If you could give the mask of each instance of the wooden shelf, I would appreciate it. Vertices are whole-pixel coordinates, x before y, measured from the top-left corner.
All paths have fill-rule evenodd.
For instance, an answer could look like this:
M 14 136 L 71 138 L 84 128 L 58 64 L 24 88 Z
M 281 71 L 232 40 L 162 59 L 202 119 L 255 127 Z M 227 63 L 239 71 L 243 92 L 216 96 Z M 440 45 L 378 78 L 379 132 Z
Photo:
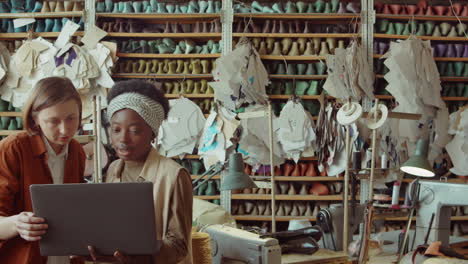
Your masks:
M 245 221 L 271 221 L 271 215 L 269 216 L 257 215 L 233 215 L 234 220 Z M 295 219 L 305 219 L 311 221 L 316 221 L 316 217 L 300 216 L 277 216 L 275 217 L 276 221 L 289 221 Z M 385 221 L 407 221 L 407 217 L 387 217 L 386 216 Z M 452 216 L 450 221 L 468 221 L 468 216 Z M 415 221 L 415 217 L 411 220 Z
M 142 53 L 117 53 L 117 57 L 126 58 L 172 58 L 176 59 L 191 58 L 217 58 L 221 56 L 221 54 L 169 54 L 162 54 Z M 2 35 L 0 33 L 0 39 Z
M 0 116 L 13 117 L 22 117 L 22 112 L 0 112 Z
M 234 17 L 243 18 L 251 18 L 274 19 L 328 19 L 326 20 L 335 19 L 360 19 L 360 14 L 334 14 L 326 13 L 328 14 L 310 13 L 303 13 L 285 14 L 271 13 L 267 14 L 263 13 L 238 13 L 233 15 Z
M 185 155 L 184 159 L 199 159 L 202 157 L 199 155 Z M 302 157 L 298 160 L 305 161 L 312 161 L 317 160 L 317 157 Z M 179 159 L 179 157 L 177 156 L 171 158 L 175 159 Z
M 22 38 L 26 38 L 28 37 L 28 33 L 26 32 L 21 32 L 19 33 L 0 33 L 0 39 L 11 39 Z M 60 32 L 36 32 L 34 33 L 33 34 L 33 38 L 34 37 L 55 38 L 59 36 Z M 73 34 L 73 36 L 83 36 L 84 34 L 84 32 L 82 31 L 78 31 Z
M 130 37 L 151 38 L 166 38 L 164 37 L 173 38 L 221 38 L 221 33 L 129 33 L 111 32 L 106 35 L 106 37 Z
M 181 74 L 164 74 L 160 75 L 154 74 L 135 74 L 129 73 L 131 74 L 115 74 L 111 76 L 114 78 L 133 78 L 131 79 L 141 78 L 146 79 L 150 78 L 163 79 L 202 79 L 213 78 L 212 74 L 185 74 L 187 75 Z
M 448 181 L 446 182 L 451 183 L 467 183 L 468 181 L 468 180 L 464 179 L 454 178 L 450 178 L 446 180 Z M 403 179 L 402 182 L 407 183 L 409 183 L 413 181 L 415 179 Z M 434 180 L 423 180 L 426 181 L 442 182 L 444 181 Z
M 290 99 L 292 95 L 269 95 L 269 98 L 272 99 L 282 99 L 286 100 Z M 321 97 L 318 95 L 301 95 L 297 97 L 300 97 L 302 99 L 318 99 Z
M 441 81 L 446 82 L 468 82 L 468 77 L 451 77 L 441 76 L 440 79 Z M 379 74 L 375 74 L 376 78 L 384 78 L 384 75 Z
M 12 18 L 10 19 L 21 18 L 52 18 L 73 17 L 78 17 L 83 15 L 83 11 L 76 11 L 74 12 L 50 12 L 44 13 L 40 12 L 30 13 L 0 13 L 0 17 L 1 19 L 5 19 Z
M 467 58 L 451 57 L 434 57 L 434 60 L 437 61 L 457 62 L 468 62 L 468 56 Z M 383 55 L 375 54 L 372 57 L 377 59 L 382 58 Z
M 7 136 L 18 133 L 19 132 L 24 131 L 22 130 L 0 130 L 0 136 Z
M 179 94 L 165 94 L 165 97 L 173 99 L 178 98 L 181 96 L 185 97 L 186 98 L 214 98 L 214 94 Z
M 233 33 L 233 37 L 263 37 L 284 38 L 298 38 L 302 37 L 307 38 L 315 38 L 313 37 L 320 38 L 349 38 L 360 37 L 360 34 L 348 33 L 336 33 L 332 34 L 322 33 Z
M 276 195 L 276 200 L 300 201 L 341 201 L 342 199 L 342 195 Z M 271 195 L 269 194 L 233 194 L 232 196 L 232 200 L 271 200 Z
M 313 182 L 318 181 L 322 182 L 327 181 L 332 182 L 337 181 L 341 181 L 345 178 L 341 177 L 327 176 L 318 176 L 314 177 L 302 176 L 295 177 L 291 176 L 275 176 L 275 180 L 278 181 L 309 181 Z M 258 180 L 258 178 L 266 179 L 269 180 L 270 176 L 252 176 L 250 177 L 254 180 Z M 213 180 L 220 179 L 220 175 L 216 175 L 211 178 Z M 194 175 L 192 175 L 192 179 L 196 179 L 200 176 Z M 207 179 L 207 176 L 204 176 L 203 179 Z
M 117 18 L 124 18 L 147 19 L 159 19 L 163 20 L 170 19 L 184 20 L 199 19 L 213 19 L 220 18 L 220 13 L 208 14 L 189 13 L 191 14 L 184 13 L 176 14 L 163 13 L 165 14 L 157 13 L 96 13 L 96 17 Z
M 406 221 L 409 219 L 406 217 L 387 217 L 386 216 L 385 221 Z M 451 221 L 468 221 L 468 216 L 451 216 Z M 412 221 L 414 221 L 417 219 L 414 217 L 413 216 Z
M 327 77 L 327 75 L 296 75 L 278 74 L 270 74 L 269 77 L 271 79 L 300 79 L 317 80 L 326 79 Z
M 445 101 L 468 101 L 468 97 L 440 97 Z M 389 100 L 394 99 L 394 97 L 390 95 L 375 95 L 376 98 L 384 100 Z
M 464 17 L 460 16 L 458 18 L 454 16 L 435 16 L 415 15 L 403 15 L 383 14 L 376 14 L 376 18 L 387 19 L 393 19 L 404 20 L 408 21 L 409 20 L 420 20 L 429 21 L 427 20 L 436 21 L 468 21 L 468 17 Z
M 196 198 L 204 200 L 209 200 L 220 199 L 220 195 L 207 195 L 195 196 L 194 194 L 193 198 Z
M 418 38 L 424 40 L 429 40 L 448 41 L 467 41 L 468 39 L 468 38 L 464 37 L 442 37 L 424 36 L 415 36 Z M 392 35 L 377 33 L 373 35 L 376 38 L 380 38 L 399 39 L 405 39 L 409 38 L 409 35 Z
M 234 215 L 232 216 L 235 220 L 240 221 L 271 221 L 271 215 Z M 276 221 L 284 221 L 297 220 L 301 220 L 316 221 L 316 217 L 308 216 L 277 216 L 275 217 Z
M 274 55 L 260 55 L 261 59 L 268 60 L 278 60 L 285 61 L 283 60 L 290 61 L 301 61 L 322 60 L 324 61 L 326 59 L 325 56 L 294 56 Z
M 212 177 L 211 180 L 215 180 L 220 179 L 220 176 L 218 175 L 216 175 Z M 192 180 L 198 179 L 197 178 L 201 175 L 192 175 L 191 178 L 192 176 Z M 205 179 L 209 176 L 205 176 L 201 179 Z

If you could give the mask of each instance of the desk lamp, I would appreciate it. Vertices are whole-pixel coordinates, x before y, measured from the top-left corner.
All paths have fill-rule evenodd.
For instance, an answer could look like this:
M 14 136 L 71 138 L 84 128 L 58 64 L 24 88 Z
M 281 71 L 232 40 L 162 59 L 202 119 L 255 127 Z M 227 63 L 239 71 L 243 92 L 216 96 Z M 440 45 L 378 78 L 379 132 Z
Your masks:
M 416 200 L 419 195 L 419 177 L 434 177 L 435 174 L 427 158 L 428 153 L 429 141 L 423 139 L 419 139 L 416 144 L 414 155 L 407 160 L 400 168 L 403 172 L 416 176 L 415 180 L 412 184 L 412 188 L 410 188 L 410 197 L 412 202 L 411 209 L 409 215 L 405 234 L 402 246 L 401 246 L 398 258 L 397 263 L 400 261 L 407 243 L 408 238 L 409 234 L 409 229 L 411 225 L 412 218 L 414 214 L 416 205 Z M 414 238 L 413 241 L 414 244 Z

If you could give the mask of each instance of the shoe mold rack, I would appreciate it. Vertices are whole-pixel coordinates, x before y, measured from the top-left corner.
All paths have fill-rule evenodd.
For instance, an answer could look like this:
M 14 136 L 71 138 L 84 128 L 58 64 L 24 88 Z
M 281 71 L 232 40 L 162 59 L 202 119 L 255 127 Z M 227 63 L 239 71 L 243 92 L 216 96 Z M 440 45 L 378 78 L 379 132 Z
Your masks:
M 84 24 L 85 0 L 59 1 L 37 1 L 33 0 L 15 1 L 10 1 L 0 1 L 0 41 L 4 41 L 7 45 L 8 50 L 12 53 L 21 45 L 21 40 L 31 37 L 56 38 L 58 37 L 63 26 L 67 20 L 71 20 L 80 25 L 80 29 L 75 34 L 75 36 L 84 36 Z M 0 99 L 0 139 L 11 134 L 13 134 L 22 129 L 22 117 L 21 109 L 15 108 L 7 102 Z M 21 18 L 34 18 L 36 21 L 32 24 L 18 28 L 14 28 L 13 20 Z M 33 26 L 31 36 L 28 32 Z
M 445 1 L 397 1 L 375 0 L 374 6 L 376 22 L 374 26 L 373 44 L 374 71 L 376 75 L 375 89 L 378 99 L 389 100 L 395 99 L 385 90 L 386 83 L 384 76 L 389 70 L 383 63 L 382 57 L 388 50 L 390 42 L 400 39 L 405 39 L 412 35 L 418 38 L 430 41 L 434 51 L 434 57 L 441 77 L 442 87 L 442 98 L 447 104 L 451 113 L 467 103 L 468 99 L 468 4 L 464 1 L 452 1 L 453 5 Z

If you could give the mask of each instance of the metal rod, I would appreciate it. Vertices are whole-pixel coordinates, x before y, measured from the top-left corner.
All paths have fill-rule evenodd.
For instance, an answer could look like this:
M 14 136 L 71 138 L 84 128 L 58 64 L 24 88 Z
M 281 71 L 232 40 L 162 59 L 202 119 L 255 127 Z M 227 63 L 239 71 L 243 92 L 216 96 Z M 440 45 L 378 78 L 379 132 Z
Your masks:
M 350 130 L 351 126 L 348 125 L 346 128 L 346 167 L 344 181 L 344 199 L 343 197 L 344 205 L 343 203 L 344 209 L 343 232 L 343 250 L 344 254 L 347 254 L 348 250 L 348 240 L 349 212 L 349 199 L 348 201 L 349 193 L 348 195 L 349 187 L 349 179 L 350 149 Z
M 408 216 L 406 230 L 403 242 L 400 249 L 396 263 L 400 263 L 400 261 L 403 255 L 404 250 L 408 241 L 411 224 L 412 218 L 414 214 L 416 206 L 416 200 L 414 199 L 418 199 L 418 191 L 414 190 L 414 188 L 419 188 L 419 177 L 417 177 L 413 184 L 412 190 L 408 190 L 410 191 L 410 195 L 412 199 L 412 203 L 410 212 Z M 416 236 L 416 234 L 413 235 Z
M 432 227 L 433 222 L 435 215 L 435 213 L 432 213 L 429 225 L 428 231 L 425 238 L 424 243 L 425 244 L 427 244 L 429 237 Z
M 95 157 L 96 157 L 97 161 L 98 170 L 96 172 L 97 178 L 99 183 L 102 183 L 102 160 L 102 156 L 101 149 L 102 151 L 101 144 L 102 144 L 101 137 L 101 97 L 97 95 L 96 100 L 96 130 L 95 130 L 97 150 Z
M 99 142 L 97 138 L 96 139 L 97 123 L 97 110 L 96 112 L 97 106 L 97 99 L 95 95 L 92 100 L 93 100 L 93 133 L 95 137 L 95 139 L 93 142 L 93 151 L 94 155 L 93 156 L 94 174 L 93 181 L 95 183 L 99 183 L 98 174 L 97 174 L 99 170 L 97 155 L 98 144 Z
M 368 200 L 371 201 L 373 200 L 373 192 L 374 180 L 375 160 L 375 155 L 376 149 L 375 151 L 377 132 L 376 134 L 376 129 L 373 129 L 372 134 L 372 143 L 371 162 L 371 167 L 369 183 L 369 195 Z M 374 121 L 376 121 L 377 117 L 377 110 L 379 99 L 375 99 L 375 103 L 374 110 L 375 111 L 374 116 Z
M 271 103 L 268 103 L 268 112 L 269 134 L 270 153 L 270 157 L 271 189 L 271 200 L 272 206 L 271 204 L 272 210 L 272 233 L 276 232 L 276 218 L 275 207 L 276 209 L 275 202 L 276 197 L 275 188 L 275 180 L 273 158 L 274 158 L 273 135 L 273 131 L 272 108 Z

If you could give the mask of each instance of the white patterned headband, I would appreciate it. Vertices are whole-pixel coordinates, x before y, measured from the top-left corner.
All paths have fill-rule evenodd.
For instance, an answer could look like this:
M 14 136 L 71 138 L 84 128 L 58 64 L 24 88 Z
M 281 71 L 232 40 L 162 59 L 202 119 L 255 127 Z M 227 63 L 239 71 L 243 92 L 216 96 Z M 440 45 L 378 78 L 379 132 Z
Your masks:
M 125 109 L 129 109 L 133 110 L 140 115 L 151 128 L 155 135 L 158 135 L 159 128 L 165 118 L 164 119 L 165 114 L 162 105 L 154 100 L 146 96 L 142 95 L 138 93 L 124 93 L 113 98 L 110 102 L 107 108 L 107 112 L 108 120 L 110 121 L 114 113 L 120 110 Z

